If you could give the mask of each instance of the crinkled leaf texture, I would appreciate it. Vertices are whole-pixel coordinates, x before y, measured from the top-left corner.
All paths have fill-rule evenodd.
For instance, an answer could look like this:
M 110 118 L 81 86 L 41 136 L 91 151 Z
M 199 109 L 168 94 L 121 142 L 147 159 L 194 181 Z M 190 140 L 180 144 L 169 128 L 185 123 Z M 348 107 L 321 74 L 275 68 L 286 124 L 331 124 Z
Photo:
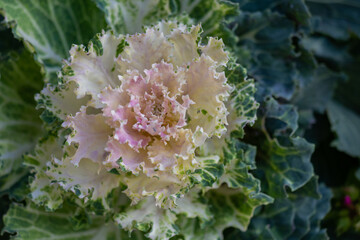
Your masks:
M 214 237 L 222 237 L 222 230 L 231 226 L 245 231 L 256 207 L 270 203 L 274 200 L 261 192 L 260 183 L 249 171 L 255 169 L 255 148 L 241 142 L 236 138 L 244 136 L 244 126 L 255 123 L 258 104 L 254 99 L 255 89 L 253 80 L 246 79 L 243 68 L 230 59 L 221 39 L 209 38 L 206 44 L 201 43 L 201 25 L 191 27 L 170 21 L 162 21 L 155 26 L 146 28 L 144 33 L 117 36 L 110 31 L 104 31 L 93 38 L 88 46 L 74 45 L 70 51 L 70 59 L 66 61 L 60 75 L 61 82 L 57 85 L 49 84 L 36 97 L 40 107 L 56 118 L 55 123 L 61 123 L 61 127 L 50 121 L 46 121 L 56 136 L 49 135 L 40 141 L 34 154 L 26 157 L 26 164 L 32 167 L 35 174 L 31 184 L 31 196 L 34 202 L 52 211 L 62 206 L 64 196 L 72 196 L 97 213 L 109 212 L 121 227 L 131 232 L 136 229 L 146 232 L 146 236 L 152 239 L 166 239 L 179 234 L 191 239 L 182 223 L 199 222 L 202 229 L 213 229 Z M 112 201 L 115 189 L 120 187 L 131 201 L 131 205 L 119 213 L 115 210 Z M 227 212 L 221 212 L 221 199 L 226 199 Z
M 303 138 L 296 136 L 296 131 L 298 127 L 298 113 L 292 104 L 281 104 L 271 98 L 265 102 L 266 110 L 261 118 L 261 122 L 260 129 L 265 135 L 261 145 L 258 150 L 261 160 L 258 164 L 259 169 L 256 171 L 256 175 L 261 179 L 261 183 L 263 188 L 266 193 L 275 198 L 286 197 L 285 187 L 289 187 L 293 191 L 297 190 L 308 182 L 314 175 L 313 167 L 310 160 L 314 149 L 314 145 L 309 143 Z
M 329 211 L 330 209 L 330 201 L 332 194 L 330 190 L 323 185 L 318 186 L 314 185 L 310 187 L 313 181 L 310 181 L 308 185 L 305 186 L 287 199 L 278 199 L 271 205 L 264 207 L 258 215 L 254 217 L 248 231 L 244 233 L 238 231 L 234 231 L 227 235 L 225 239 L 259 239 L 328 239 L 325 229 L 321 229 L 320 222 Z M 317 188 L 310 190 L 318 193 L 314 196 L 309 196 L 305 192 L 314 187 Z M 314 180 L 316 183 L 317 179 Z
M 35 174 L 31 181 L 30 186 L 30 196 L 33 202 L 34 202 L 38 205 L 44 205 L 47 210 L 54 210 L 58 208 L 62 205 L 63 201 L 62 191 L 58 184 L 54 183 L 55 184 L 51 183 L 51 179 L 49 177 L 46 173 L 47 165 L 48 161 L 53 157 L 58 157 L 59 159 L 62 155 L 61 143 L 60 145 L 59 140 L 53 136 L 49 136 L 39 142 L 35 149 L 35 153 L 31 155 L 26 155 L 24 161 L 25 165 L 29 166 L 33 168 L 32 170 Z

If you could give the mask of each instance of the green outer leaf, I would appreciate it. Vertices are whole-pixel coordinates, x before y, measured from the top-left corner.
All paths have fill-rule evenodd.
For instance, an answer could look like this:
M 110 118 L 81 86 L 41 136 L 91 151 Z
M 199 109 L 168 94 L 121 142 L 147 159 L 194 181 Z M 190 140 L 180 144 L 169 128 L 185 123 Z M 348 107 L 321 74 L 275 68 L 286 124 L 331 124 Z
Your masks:
M 38 61 L 44 65 L 47 75 L 47 79 L 51 79 L 52 83 L 56 83 L 56 73 L 59 71 L 62 64 L 62 60 L 68 57 L 68 52 L 72 44 L 76 44 L 88 42 L 94 35 L 106 27 L 104 17 L 101 11 L 89 0 L 75 1 L 77 0 L 34 0 L 30 1 L 24 0 L 2 0 L 0 3 L 0 8 L 5 9 L 7 21 L 16 21 L 16 26 L 14 29 L 15 36 L 25 40 L 25 43 L 29 45 L 32 50 L 36 51 Z
M 177 222 L 181 230 L 179 233 L 187 239 L 219 239 L 224 229 L 228 227 L 235 227 L 245 232 L 257 207 L 262 205 L 266 205 L 272 202 L 272 198 L 260 192 L 260 181 L 252 176 L 249 170 L 255 169 L 255 155 L 256 151 L 255 147 L 249 145 L 241 142 L 235 138 L 232 138 L 227 140 L 227 145 L 224 149 L 223 159 L 224 165 L 224 172 L 219 181 L 216 188 L 209 190 L 204 196 L 204 200 L 209 208 L 212 221 L 203 221 L 203 219 L 191 219 L 181 216 Z
M 231 45 L 234 40 L 237 39 L 233 35 L 231 31 L 224 26 L 224 23 L 228 21 L 228 19 L 235 16 L 239 14 L 238 8 L 237 4 L 231 3 L 230 1 L 214 0 L 201 0 L 197 1 L 185 0 L 170 0 L 170 4 L 172 12 L 172 14 L 176 15 L 185 13 L 189 15 L 197 23 L 201 23 L 202 27 L 204 31 L 203 34 L 207 36 L 215 36 L 223 38 L 225 45 Z
M 279 13 L 267 10 L 253 13 L 244 11 L 236 18 L 234 25 L 236 26 L 235 33 L 239 39 L 238 44 L 238 57 L 240 64 L 247 68 L 249 75 L 259 81 L 259 87 L 264 88 L 269 92 L 265 95 L 270 94 L 278 97 L 282 97 L 286 99 L 290 99 L 295 89 L 295 85 L 294 78 L 296 71 L 294 64 L 287 59 L 294 56 L 294 54 L 290 39 L 290 35 L 295 32 L 294 23 Z
M 54 211 L 62 205 L 64 196 L 64 192 L 57 183 L 52 183 L 50 178 L 46 173 L 47 167 L 47 163 L 51 161 L 54 157 L 61 158 L 63 154 L 62 148 L 62 142 L 64 142 L 64 139 L 53 137 L 55 136 L 46 136 L 45 138 L 41 139 L 36 147 L 33 155 L 26 155 L 24 158 L 24 164 L 35 169 L 32 169 L 35 173 L 33 177 L 30 177 L 30 196 L 32 201 L 38 205 L 44 205 L 47 211 Z
M 360 158 L 360 150 L 359 146 L 360 140 L 360 115 L 353 111 L 347 108 L 336 101 L 332 100 L 328 105 L 327 110 L 328 116 L 332 126 L 332 130 L 337 134 L 337 139 L 332 142 L 332 145 L 336 147 L 337 149 L 346 153 L 354 157 Z
M 230 97 L 229 105 L 232 106 L 228 109 L 231 111 L 228 118 L 229 123 L 228 127 L 228 131 L 230 131 L 231 135 L 239 138 L 243 138 L 244 134 L 244 128 L 248 123 L 251 127 L 257 118 L 256 113 L 259 107 L 259 103 L 256 102 L 254 97 L 256 90 L 255 85 L 253 79 L 248 79 L 234 85 L 236 86 Z
M 11 52 L 11 51 L 20 49 L 23 47 L 20 41 L 14 38 L 11 27 L 12 27 L 12 24 L 4 21 L 6 20 L 1 18 L 3 14 L 0 8 L 0 60 L 6 60 Z
M 345 76 L 342 74 L 336 73 L 322 65 L 317 68 L 312 77 L 313 79 L 312 81 L 294 95 L 292 101 L 300 110 L 305 109 L 312 109 L 318 112 L 323 113 L 328 103 L 331 99 L 337 82 L 341 82 L 338 80 L 344 80 Z
M 35 145 L 36 140 L 42 133 L 41 121 L 35 108 L 34 94 L 41 89 L 42 85 L 41 83 L 42 77 L 40 73 L 40 68 L 33 59 L 32 55 L 27 51 L 23 49 L 19 53 L 12 52 L 9 59 L 0 63 L 0 139 L 0 192 L 9 188 L 27 174 L 27 170 L 22 167 L 22 155 L 32 150 Z
M 167 17 L 170 13 L 169 5 L 168 0 L 135 0 L 137 1 L 129 0 L 93 0 L 97 5 L 105 14 L 107 22 L 111 28 L 118 34 L 133 34 L 137 32 L 142 32 L 142 27 L 145 25 L 150 25 L 155 23 L 161 19 Z
M 175 224 L 176 216 L 171 210 L 165 209 L 160 208 L 155 205 L 155 200 L 153 197 L 149 197 L 134 206 L 129 207 L 123 212 L 115 216 L 115 221 L 124 229 L 131 231 L 134 229 L 137 229 L 141 231 L 148 232 L 146 236 L 154 240 L 162 240 L 168 239 L 174 236 L 178 233 L 178 229 Z
M 311 0 L 307 0 L 306 3 L 308 6 L 312 16 L 311 20 L 312 30 L 315 32 L 317 32 L 339 40 L 348 40 L 353 33 L 358 37 L 360 37 L 360 30 L 359 26 L 360 22 L 359 16 L 360 10 L 360 3 L 357 1 L 348 0 L 328 1 Z
M 225 237 L 226 240 L 237 239 L 249 240 L 256 239 L 262 239 L 275 240 L 282 239 L 287 240 L 310 239 L 328 239 L 325 229 L 321 229 L 320 222 L 330 210 L 330 202 L 332 195 L 331 191 L 323 185 L 315 186 L 311 183 L 312 186 L 305 185 L 304 188 L 316 188 L 311 190 L 312 193 L 318 191 L 321 195 L 314 198 L 310 196 L 304 196 L 297 191 L 290 194 L 291 196 L 286 199 L 278 199 L 272 204 L 264 207 L 260 213 L 254 217 L 248 231 L 243 233 L 239 231 L 233 231 Z M 317 181 L 315 177 L 313 181 Z M 301 188 L 299 191 L 303 191 Z
M 259 206 L 268 204 L 273 200 L 266 195 L 261 193 L 252 195 L 241 189 L 231 189 L 224 185 L 217 189 L 210 190 L 205 196 L 209 200 L 208 204 L 211 210 L 211 212 L 214 216 L 212 222 L 203 224 L 198 218 L 191 219 L 181 216 L 176 223 L 180 229 L 179 233 L 187 240 L 216 240 L 221 239 L 223 230 L 228 227 L 235 227 L 243 231 L 245 231 L 254 213 L 255 209 Z
M 211 190 L 207 195 L 207 197 L 210 198 L 210 203 L 212 210 L 214 214 L 214 218 L 216 222 L 214 228 L 216 228 L 220 234 L 226 227 L 236 227 L 243 231 L 246 231 L 252 217 L 256 208 L 262 205 L 266 205 L 272 202 L 274 200 L 272 198 L 262 193 L 257 193 L 249 192 L 246 188 L 234 189 L 224 187 L 220 187 L 222 188 Z
M 316 210 L 315 214 L 312 215 L 310 219 L 310 231 L 302 238 L 305 240 L 318 240 L 316 239 L 322 240 L 329 239 L 326 233 L 326 229 L 321 229 L 320 223 L 329 212 L 331 208 L 331 202 L 330 202 L 333 195 L 332 191 L 323 184 L 322 183 L 319 187 L 319 191 L 321 195 L 321 199 L 317 201 L 316 206 Z
M 270 118 L 279 120 L 286 125 L 284 125 L 284 126 L 276 124 L 277 123 L 272 122 L 269 127 L 271 132 L 276 136 L 278 136 L 284 133 L 288 130 L 290 131 L 290 135 L 291 135 L 297 130 L 298 126 L 298 114 L 294 106 L 290 104 L 279 104 L 275 99 L 271 98 L 266 101 L 265 102 L 266 114 L 266 118 L 268 119 Z
M 225 172 L 221 179 L 222 182 L 226 182 L 229 188 L 246 188 L 246 192 L 252 192 L 252 190 L 254 194 L 260 192 L 260 181 L 252 176 L 253 175 L 248 171 L 256 169 L 255 162 L 256 147 L 246 144 L 235 139 L 229 140 L 226 148 L 224 148 L 224 152 Z
M 127 233 L 120 229 L 110 222 L 106 223 L 105 217 L 92 216 L 88 214 L 74 205 L 67 205 L 59 211 L 50 213 L 41 208 L 37 208 L 33 205 L 29 204 L 25 207 L 18 204 L 12 204 L 4 219 L 5 226 L 4 231 L 11 232 L 9 233 L 18 232 L 14 239 L 35 240 L 50 240 L 54 239 L 61 240 L 96 240 L 100 239 L 109 240 L 145 239 L 141 233 L 136 233 L 129 237 Z
M 191 0 L 118 0 L 93 0 L 97 5 L 105 14 L 107 23 L 108 23 L 112 30 L 119 34 L 132 34 L 138 32 L 142 32 L 142 27 L 154 24 L 162 19 L 174 18 L 181 21 L 190 21 L 186 17 L 182 17 L 182 14 L 188 15 L 193 21 L 190 20 L 191 23 L 201 23 L 205 36 L 215 36 L 223 38 L 225 44 L 231 45 L 235 45 L 235 38 L 230 30 L 224 26 L 225 19 L 234 16 L 238 14 L 238 8 L 236 4 L 227 1 L 211 0 L 189 1 Z
M 260 162 L 258 166 L 264 176 L 261 182 L 262 184 L 263 191 L 273 197 L 277 198 L 286 196 L 285 190 L 285 186 L 288 186 L 293 191 L 297 190 L 310 180 L 313 175 L 313 167 L 310 161 L 315 146 L 309 143 L 305 139 L 298 137 L 295 138 L 291 138 L 285 139 L 287 144 L 282 144 L 276 139 L 264 143 L 263 147 L 266 152 L 263 161 Z
M 271 98 L 265 102 L 265 109 L 259 114 L 264 114 L 260 119 L 258 126 L 265 135 L 258 148 L 258 169 L 255 174 L 261 181 L 263 191 L 273 197 L 277 198 L 286 197 L 285 186 L 289 187 L 293 191 L 297 190 L 308 182 L 314 174 L 312 164 L 310 160 L 315 146 L 307 142 L 304 138 L 292 136 L 298 127 L 298 114 L 294 106 L 290 104 L 280 104 L 275 100 Z
M 192 180 L 194 183 L 198 183 L 203 187 L 210 187 L 221 177 L 224 172 L 224 168 L 223 163 L 219 162 L 219 160 L 218 156 L 208 156 L 210 157 L 205 157 L 200 160 L 199 159 L 200 164 L 199 168 L 198 168 L 192 173 Z

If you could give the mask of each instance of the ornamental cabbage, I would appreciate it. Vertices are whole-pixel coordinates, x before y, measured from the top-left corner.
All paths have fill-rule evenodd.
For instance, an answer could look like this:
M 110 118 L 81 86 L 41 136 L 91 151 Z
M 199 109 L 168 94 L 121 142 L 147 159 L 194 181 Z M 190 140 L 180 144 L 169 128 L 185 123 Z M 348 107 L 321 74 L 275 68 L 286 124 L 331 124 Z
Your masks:
M 103 182 L 92 194 L 94 198 L 107 194 L 112 188 L 117 187 L 120 180 L 126 183 L 127 187 L 126 193 L 134 203 L 147 196 L 155 196 L 157 205 L 162 206 L 172 205 L 175 199 L 185 193 L 192 184 L 191 173 L 201 166 L 203 160 L 194 155 L 196 148 L 203 145 L 206 140 L 214 136 L 220 137 L 226 130 L 228 111 L 224 103 L 230 95 L 231 87 L 227 84 L 225 73 L 220 69 L 228 60 L 222 41 L 211 38 L 206 46 L 198 45 L 199 25 L 187 29 L 186 25 L 162 22 L 154 27 L 146 29 L 146 33 L 117 37 L 109 31 L 99 34 L 89 47 L 88 52 L 84 46 L 73 46 L 70 51 L 71 57 L 64 67 L 68 71 L 62 74 L 64 90 L 57 92 L 49 88 L 43 89 L 43 94 L 51 99 L 61 95 L 75 94 L 70 113 L 60 107 L 68 96 L 50 102 L 59 112 L 64 121 L 61 127 L 72 129 L 71 134 L 67 136 L 66 157 L 57 160 L 49 167 L 48 174 L 55 181 L 59 182 L 65 189 L 74 188 L 80 173 L 91 165 L 95 171 L 103 173 Z M 117 177 L 107 171 L 129 172 L 124 176 Z M 90 197 L 90 192 L 83 191 L 81 197 Z
M 246 166 L 236 168 L 230 160 L 226 161 L 223 151 L 228 145 L 225 139 L 230 139 L 232 130 L 240 131 L 248 123 L 252 124 L 256 118 L 255 113 L 258 105 L 253 98 L 254 88 L 252 81 L 239 79 L 237 85 L 228 81 L 225 71 L 231 70 L 229 53 L 225 52 L 223 40 L 210 37 L 204 45 L 201 40 L 201 25 L 190 26 L 170 21 L 163 21 L 154 26 L 146 28 L 144 33 L 116 36 L 112 31 L 104 31 L 93 38 L 87 47 L 80 45 L 73 45 L 70 51 L 70 59 L 66 61 L 59 76 L 61 83 L 55 86 L 47 85 L 36 98 L 39 104 L 54 115 L 62 124 L 54 129 L 58 136 L 49 138 L 39 145 L 36 158 L 43 154 L 45 148 L 58 149 L 44 158 L 43 168 L 39 168 L 36 178 L 32 184 L 32 197 L 34 201 L 53 209 L 61 204 L 59 190 L 42 191 L 40 187 L 49 182 L 52 187 L 71 191 L 86 202 L 99 202 L 103 208 L 114 213 L 107 199 L 116 188 L 120 187 L 136 208 L 146 209 L 144 217 L 131 208 L 114 219 L 125 229 L 132 230 L 134 221 L 138 229 L 143 230 L 138 224 L 154 221 L 147 218 L 160 211 L 161 218 L 174 223 L 177 218 L 173 213 L 184 214 L 191 218 L 199 217 L 209 222 L 211 218 L 208 206 L 198 202 L 202 192 L 219 188 L 225 191 L 242 186 L 237 178 L 250 177 L 249 185 L 255 184 L 255 190 L 248 189 L 248 193 L 257 196 L 244 223 L 226 223 L 217 230 L 219 235 L 226 226 L 235 226 L 245 229 L 256 206 L 270 202 L 271 198 L 259 193 L 259 183 L 247 173 Z M 161 233 L 157 233 L 155 222 L 148 236 L 153 239 L 169 238 L 177 233 L 173 226 L 165 227 L 159 224 Z

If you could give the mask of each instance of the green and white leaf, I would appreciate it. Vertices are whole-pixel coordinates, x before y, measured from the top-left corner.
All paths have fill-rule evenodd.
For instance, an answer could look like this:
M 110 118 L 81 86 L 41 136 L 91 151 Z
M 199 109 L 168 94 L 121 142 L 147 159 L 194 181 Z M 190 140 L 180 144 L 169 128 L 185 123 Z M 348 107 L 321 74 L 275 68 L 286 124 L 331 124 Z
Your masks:
M 181 15 L 186 14 L 193 20 L 192 23 L 196 24 L 201 23 L 205 36 L 217 36 L 222 38 L 226 44 L 233 43 L 235 42 L 235 38 L 229 29 L 224 26 L 224 23 L 227 18 L 235 16 L 238 12 L 238 8 L 236 4 L 227 1 L 211 0 L 189 1 L 191 0 L 140 0 L 136 1 L 128 0 L 93 0 L 97 5 L 105 14 L 106 20 L 111 29 L 118 34 L 132 34 L 143 31 L 143 26 L 148 26 L 157 23 L 159 20 L 173 18 L 182 21 Z
M 0 192 L 9 188 L 29 172 L 22 166 L 23 154 L 31 152 L 35 145 L 37 139 L 43 133 L 41 121 L 35 108 L 34 94 L 42 88 L 42 76 L 40 72 L 40 68 L 33 59 L 32 55 L 27 51 L 23 49 L 18 52 L 12 52 L 8 60 L 0 62 L 0 134 L 1 138 L 0 143 Z
M 225 172 L 221 178 L 221 182 L 225 182 L 229 188 L 246 188 L 250 192 L 258 193 L 260 190 L 260 181 L 254 177 L 249 171 L 256 169 L 255 160 L 256 148 L 252 146 L 239 141 L 236 139 L 231 139 L 228 143 L 226 148 L 224 148 L 224 152 Z
M 171 9 L 173 15 L 188 14 L 191 18 L 195 20 L 195 23 L 201 23 L 202 27 L 204 30 L 203 34 L 206 36 L 216 36 L 224 39 L 225 45 L 229 45 L 235 38 L 231 33 L 231 31 L 224 26 L 224 23 L 228 21 L 228 19 L 235 16 L 239 13 L 238 10 L 238 5 L 229 1 L 209 0 L 199 0 L 195 1 L 189 0 L 169 0 Z
M 180 217 L 177 222 L 176 222 L 180 229 L 180 234 L 187 240 L 200 240 L 204 239 L 211 240 L 215 240 L 222 239 L 223 234 L 223 230 L 229 227 L 233 227 L 241 230 L 242 231 L 246 231 L 255 210 L 258 206 L 269 204 L 272 199 L 264 194 L 256 194 L 252 195 L 240 189 L 231 189 L 224 185 L 219 188 L 208 191 L 205 196 L 208 200 L 208 204 L 213 215 L 213 220 L 209 223 L 204 223 L 197 218 L 193 218 L 195 219 Z
M 51 180 L 51 182 L 59 184 L 65 191 L 70 191 L 76 194 L 80 198 L 86 200 L 99 201 L 99 204 L 103 204 L 103 208 L 108 209 L 107 203 L 106 199 L 113 189 L 119 187 L 123 176 L 109 172 L 102 164 L 96 163 L 89 159 L 85 158 L 82 159 L 78 167 L 74 165 L 69 157 L 62 160 L 54 159 L 48 167 L 46 173 Z M 72 151 L 65 151 L 64 155 Z
M 220 162 L 220 160 L 219 156 L 214 155 L 214 156 L 203 157 L 199 157 L 195 160 L 200 163 L 198 167 L 195 171 L 191 173 L 191 178 L 192 180 L 195 184 L 199 184 L 203 187 L 212 187 L 214 183 L 215 183 L 219 180 L 222 175 L 224 171 L 224 167 L 222 162 Z
M 202 193 L 195 190 L 190 190 L 189 192 L 185 194 L 186 195 L 176 200 L 176 207 L 171 211 L 174 211 L 177 215 L 182 214 L 188 218 L 198 218 L 202 224 L 209 222 L 211 220 L 213 216 L 208 205 L 207 206 L 206 201 L 204 197 L 200 195 Z
M 256 90 L 255 85 L 253 79 L 248 79 L 235 84 L 235 89 L 232 93 L 228 105 L 229 114 L 228 119 L 229 124 L 227 128 L 229 133 L 234 134 L 241 139 L 245 135 L 243 128 L 247 125 L 252 126 L 255 122 L 257 118 L 256 113 L 259 107 L 259 103 L 255 99 L 255 94 Z M 242 77 L 240 75 L 238 78 Z
M 35 51 L 37 60 L 44 65 L 47 76 L 47 80 L 51 81 L 53 84 L 57 82 L 57 73 L 60 69 L 62 64 L 62 60 L 68 58 L 68 52 L 73 44 L 79 44 L 88 42 L 95 34 L 106 28 L 105 19 L 102 12 L 89 0 L 78 1 L 74 0 L 34 0 L 30 1 L 24 0 L 2 0 L 0 5 L 5 11 L 7 21 L 16 21 L 16 26 L 14 29 L 15 36 L 24 40 L 26 45 L 33 51 Z
M 209 190 L 204 196 L 204 200 L 209 208 L 213 221 L 205 221 L 200 217 L 191 219 L 181 216 L 177 222 L 181 230 L 180 233 L 186 239 L 219 239 L 224 229 L 232 226 L 245 232 L 248 226 L 256 208 L 262 205 L 266 205 L 272 202 L 272 198 L 260 192 L 260 181 L 254 177 L 249 171 L 255 169 L 255 158 L 256 148 L 232 138 L 228 142 L 223 154 L 224 172 L 218 181 L 217 188 Z
M 57 183 L 53 183 L 49 177 L 46 173 L 47 169 L 47 163 L 51 161 L 54 158 L 59 158 L 63 155 L 63 151 L 61 146 L 61 140 L 53 136 L 48 136 L 41 140 L 35 149 L 35 153 L 32 155 L 26 155 L 24 163 L 28 166 L 33 167 L 34 176 L 31 180 L 30 187 L 30 196 L 33 202 L 39 205 L 44 205 L 47 210 L 53 211 L 60 207 L 63 202 L 64 192 Z
M 41 208 L 38 208 L 32 204 L 25 206 L 17 204 L 12 204 L 4 219 L 5 226 L 4 231 L 12 233 L 17 233 L 14 238 L 20 240 L 93 240 L 104 239 L 109 240 L 115 240 L 146 239 L 140 232 L 133 233 L 131 236 L 127 233 L 119 229 L 113 222 L 106 222 L 105 217 L 95 216 L 89 215 L 81 209 L 77 209 L 75 205 L 66 205 L 60 210 L 50 213 Z
M 105 14 L 106 20 L 109 25 L 114 32 L 118 34 L 131 34 L 138 33 L 143 31 L 143 25 L 149 25 L 154 24 L 163 18 L 165 18 L 170 15 L 169 0 L 140 0 L 136 1 L 128 0 L 93 0 L 97 5 Z
M 229 114 L 227 118 L 228 125 L 226 127 L 227 131 L 221 138 L 215 137 L 208 139 L 203 146 L 199 149 L 198 153 L 202 156 L 206 156 L 215 154 L 223 157 L 223 148 L 227 146 L 227 140 L 230 140 L 231 137 L 238 138 L 243 138 L 245 133 L 243 128 L 247 125 L 252 126 L 255 122 L 257 118 L 256 112 L 259 106 L 254 97 L 256 90 L 254 82 L 252 79 L 248 79 L 244 80 L 245 70 L 237 63 L 232 70 L 227 73 L 227 77 L 235 87 L 231 95 L 229 100 L 226 104 Z
M 169 239 L 179 233 L 175 222 L 177 218 L 176 215 L 169 210 L 159 208 L 155 204 L 155 200 L 153 197 L 149 197 L 134 206 L 126 208 L 126 211 L 115 216 L 115 221 L 124 229 L 131 232 L 136 229 L 141 230 L 139 231 L 147 232 L 146 237 L 147 237 L 153 240 L 164 240 Z

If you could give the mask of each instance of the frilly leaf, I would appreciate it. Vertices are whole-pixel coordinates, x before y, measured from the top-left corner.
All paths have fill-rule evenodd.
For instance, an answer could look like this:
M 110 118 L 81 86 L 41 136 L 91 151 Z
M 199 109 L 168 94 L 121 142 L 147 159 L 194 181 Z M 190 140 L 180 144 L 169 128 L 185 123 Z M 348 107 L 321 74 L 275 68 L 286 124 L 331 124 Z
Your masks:
M 213 216 L 210 210 L 209 205 L 207 205 L 204 196 L 200 195 L 202 194 L 196 190 L 190 190 L 185 196 L 176 200 L 176 207 L 171 211 L 173 211 L 177 214 L 182 214 L 186 216 L 188 218 L 196 218 L 200 219 L 201 223 L 204 224 L 208 223 L 213 217 Z
M 86 202 L 89 198 L 93 201 L 99 200 L 104 206 L 104 208 L 108 208 L 107 204 L 105 200 L 109 193 L 115 188 L 119 186 L 122 178 L 120 175 L 113 173 L 107 171 L 102 165 L 86 158 L 82 159 L 78 167 L 71 163 L 68 157 L 60 161 L 56 159 L 50 164 L 47 172 L 46 172 L 52 181 L 58 183 L 64 190 L 73 192 L 80 198 L 84 198 Z
M 86 158 L 98 163 L 102 163 L 103 158 L 106 154 L 105 148 L 109 137 L 112 133 L 111 129 L 106 123 L 106 118 L 101 114 L 97 114 L 95 115 L 86 113 L 86 108 L 82 108 L 74 117 L 68 117 L 67 121 L 63 122 L 63 127 L 70 128 L 73 130 L 69 137 L 67 139 L 68 144 L 76 143 L 78 146 L 75 154 L 70 157 L 72 163 L 76 166 L 78 166 L 81 159 Z
M 298 126 L 298 113 L 294 106 L 290 104 L 279 104 L 274 98 L 270 98 L 265 101 L 266 107 L 265 105 L 266 111 L 266 120 L 269 124 L 265 123 L 268 130 L 272 135 L 278 136 L 288 132 L 291 136 L 297 130 Z
M 250 195 L 240 189 L 231 189 L 224 185 L 219 188 L 208 191 L 205 196 L 208 201 L 207 203 L 213 216 L 213 220 L 208 223 L 201 223 L 198 218 L 188 218 L 180 217 L 176 223 L 179 227 L 181 235 L 187 240 L 198 240 L 205 239 L 214 240 L 223 239 L 222 233 L 225 228 L 234 227 L 245 231 L 254 213 L 254 210 L 259 206 L 270 203 L 271 199 L 264 194 Z
M 77 85 L 75 92 L 78 99 L 85 97 L 88 93 L 92 98 L 90 104 L 95 107 L 99 108 L 103 106 L 99 100 L 99 94 L 105 87 L 110 86 L 114 88 L 120 86 L 121 83 L 118 78 L 118 72 L 114 60 L 120 52 L 117 51 L 122 44 L 123 38 L 121 37 L 115 37 L 113 33 L 104 31 L 100 34 L 97 34 L 89 43 L 88 49 L 81 45 L 79 46 L 73 45 L 70 51 L 70 62 L 64 65 L 61 77 L 63 77 L 65 82 L 69 82 L 74 81 Z
M 37 107 L 39 109 L 46 109 L 46 111 L 50 111 L 54 115 L 62 120 L 66 120 L 67 116 L 74 116 L 79 111 L 81 107 L 86 105 L 90 101 L 89 95 L 81 99 L 78 99 L 75 93 L 76 86 L 75 82 L 67 85 L 63 85 L 59 84 L 59 85 L 55 87 L 48 83 L 45 88 L 42 89 L 40 93 L 35 96 L 35 98 L 38 104 Z
M 320 222 L 330 209 L 330 201 L 332 194 L 330 190 L 323 185 L 321 185 L 310 191 L 319 191 L 320 197 L 303 196 L 302 194 L 292 193 L 288 199 L 278 199 L 272 204 L 264 207 L 264 208 L 259 215 L 254 217 L 248 231 L 244 233 L 238 231 L 234 231 L 227 235 L 226 239 L 233 239 L 240 238 L 245 240 L 258 239 L 267 239 L 271 240 L 280 239 L 328 239 L 325 229 L 321 229 Z M 306 184 L 304 188 L 308 187 Z
M 262 180 L 262 186 L 264 191 L 271 196 L 278 198 L 279 197 L 286 197 L 285 186 L 288 186 L 293 191 L 297 190 L 310 180 L 313 175 L 313 167 L 310 161 L 312 154 L 314 150 L 314 146 L 306 141 L 305 139 L 298 137 L 285 139 L 283 143 L 279 142 L 279 140 L 275 139 L 268 142 L 264 143 L 263 148 L 266 157 L 260 162 L 258 167 L 263 171 L 264 176 L 264 180 Z
M 260 181 L 252 176 L 253 175 L 247 171 L 256 169 L 255 160 L 256 148 L 250 145 L 241 142 L 235 139 L 232 139 L 228 141 L 227 147 L 224 147 L 224 153 L 225 173 L 221 178 L 221 182 L 225 182 L 229 188 L 247 188 L 247 191 L 254 191 L 254 193 L 258 193 L 260 190 Z
M 138 204 L 136 206 L 128 208 L 124 213 L 119 214 L 115 217 L 115 221 L 124 229 L 131 231 L 134 229 L 137 229 L 145 232 L 150 231 L 145 235 L 149 238 L 155 240 L 169 239 L 174 236 L 178 233 L 178 229 L 174 224 L 177 216 L 173 213 L 171 211 L 159 208 L 155 204 L 155 199 L 152 197 L 148 197 Z
M 230 86 L 226 84 L 226 78 L 224 73 L 217 73 L 215 69 L 215 62 L 210 58 L 202 55 L 199 60 L 191 63 L 185 76 L 187 80 L 187 83 L 184 88 L 184 94 L 189 95 L 190 99 L 196 103 L 191 105 L 187 113 L 188 113 L 190 119 L 188 125 L 188 126 L 193 132 L 197 132 L 197 126 L 202 126 L 205 135 L 210 136 L 214 135 L 219 136 L 226 131 L 227 120 L 226 117 L 228 113 L 223 101 L 227 99 L 229 95 Z M 201 145 L 201 140 L 198 140 L 197 146 Z M 202 86 L 213 86 L 210 88 L 205 88 Z
M 51 211 L 55 210 L 60 207 L 63 202 L 63 196 L 64 192 L 57 183 L 52 183 L 49 177 L 46 173 L 47 167 L 47 163 L 53 159 L 54 157 L 59 158 L 63 156 L 62 143 L 63 140 L 52 136 L 48 136 L 40 141 L 40 142 L 36 147 L 34 155 L 26 155 L 24 163 L 29 166 L 33 167 L 33 172 L 35 172 L 34 178 L 31 180 L 30 187 L 30 196 L 33 202 L 39 205 L 44 205 L 46 209 Z

